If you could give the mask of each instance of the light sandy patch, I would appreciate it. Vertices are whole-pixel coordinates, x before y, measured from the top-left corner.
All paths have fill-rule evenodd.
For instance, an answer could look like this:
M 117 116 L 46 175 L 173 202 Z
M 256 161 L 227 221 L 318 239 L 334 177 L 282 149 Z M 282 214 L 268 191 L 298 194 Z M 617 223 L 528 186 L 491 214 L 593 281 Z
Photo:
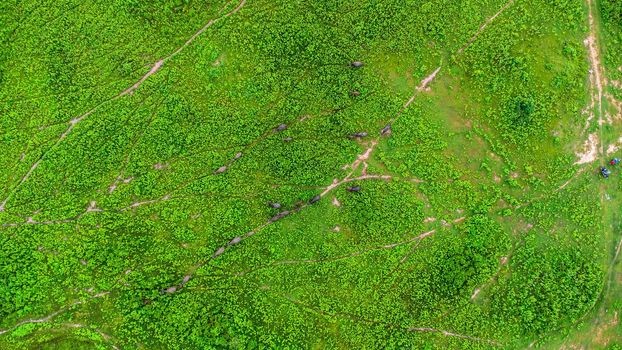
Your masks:
M 91 201 L 89 204 L 89 205 L 86 210 L 86 212 L 99 212 L 103 211 L 103 210 L 97 207 L 97 205 L 96 201 Z
M 464 221 L 467 218 L 463 216 L 464 217 L 460 217 L 454 220 L 453 221 L 454 224 L 460 223 Z
M 367 175 L 368 164 L 367 162 L 363 162 L 362 174 L 365 175 Z
M 619 147 L 619 145 L 617 144 L 610 144 L 607 150 L 607 155 L 610 155 L 618 151 Z
M 588 140 L 584 144 L 583 151 L 575 153 L 579 159 L 575 164 L 584 164 L 593 162 L 597 158 L 599 141 L 596 133 L 589 134 Z
M 335 197 L 333 197 L 332 203 L 334 206 L 339 207 L 341 206 L 341 202 Z
M 508 256 L 502 256 L 499 261 L 500 265 L 497 271 L 490 279 L 480 286 L 476 288 L 475 289 L 471 296 L 470 300 L 472 301 L 476 299 L 482 290 L 491 284 L 497 281 L 502 270 L 504 266 L 506 266 L 508 262 Z
M 612 144 L 609 145 L 607 151 L 607 155 L 610 155 L 616 152 L 621 148 L 622 148 L 622 135 L 617 141 Z
M 133 177 L 129 177 L 124 179 L 120 176 L 118 176 L 113 183 L 108 188 L 108 193 L 110 194 L 114 192 L 120 183 L 127 184 L 128 184 L 135 178 Z
M 441 67 L 438 67 L 437 69 L 428 76 L 421 81 L 421 83 L 416 89 L 421 92 L 422 91 L 426 91 L 426 90 L 430 83 L 434 80 L 441 69 Z M 411 101 L 410 99 L 409 102 L 405 107 L 407 107 L 411 104 L 414 99 L 413 97 Z
M 161 170 L 169 167 L 169 164 L 167 163 L 158 163 L 153 166 L 153 168 L 156 170 Z
M 341 169 L 344 170 L 350 168 L 351 172 L 345 178 L 349 178 L 353 173 L 361 164 L 366 162 L 370 157 L 375 147 L 378 143 L 378 141 L 377 140 L 373 140 L 370 144 L 369 146 L 364 152 L 357 156 L 357 158 L 353 163 L 344 165 Z M 333 182 L 333 185 L 337 183 L 339 181 L 337 180 Z
M 222 54 L 220 54 L 218 58 L 212 63 L 212 66 L 217 67 L 217 66 L 221 66 L 223 61 L 225 57 L 224 53 Z
M 139 88 L 149 77 L 157 72 L 162 66 L 164 62 L 165 61 L 161 59 L 153 64 L 152 68 L 142 77 L 133 85 L 122 92 L 121 92 L 120 96 L 123 96 L 129 94 L 133 94 L 135 90 Z
M 481 290 L 478 288 L 476 288 L 473 293 L 470 299 L 473 300 L 477 297 Z

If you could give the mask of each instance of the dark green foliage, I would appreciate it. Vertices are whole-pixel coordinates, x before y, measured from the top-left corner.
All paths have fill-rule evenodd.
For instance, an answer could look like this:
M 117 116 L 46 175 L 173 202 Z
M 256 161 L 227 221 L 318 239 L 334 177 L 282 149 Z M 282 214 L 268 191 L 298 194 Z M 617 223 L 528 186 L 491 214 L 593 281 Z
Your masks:
M 499 315 L 507 314 L 511 309 L 513 315 L 509 320 L 509 326 L 519 328 L 521 333 L 533 336 L 543 332 L 554 330 L 568 320 L 581 316 L 592 306 L 601 288 L 600 281 L 602 277 L 599 266 L 573 247 L 556 247 L 549 242 L 536 242 L 534 236 L 526 238 L 525 244 L 516 250 L 513 256 L 512 269 L 512 274 L 501 280 L 493 297 L 492 303 L 494 312 Z

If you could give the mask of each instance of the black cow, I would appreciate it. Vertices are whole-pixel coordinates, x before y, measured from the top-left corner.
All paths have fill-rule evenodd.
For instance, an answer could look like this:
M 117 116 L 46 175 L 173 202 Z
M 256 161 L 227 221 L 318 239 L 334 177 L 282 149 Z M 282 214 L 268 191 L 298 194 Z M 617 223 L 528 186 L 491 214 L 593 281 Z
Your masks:
M 368 133 L 366 132 L 359 132 L 355 133 L 349 136 L 352 138 L 363 138 L 368 136 Z
M 314 197 L 308 202 L 310 205 L 315 203 L 319 201 L 322 198 L 320 197 L 322 196 L 318 195 Z

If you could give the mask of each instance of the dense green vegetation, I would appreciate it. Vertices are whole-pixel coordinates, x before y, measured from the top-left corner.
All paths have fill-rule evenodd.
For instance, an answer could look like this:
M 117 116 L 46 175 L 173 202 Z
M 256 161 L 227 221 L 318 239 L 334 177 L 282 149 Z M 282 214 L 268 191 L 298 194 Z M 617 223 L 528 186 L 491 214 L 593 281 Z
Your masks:
M 530 1 L 481 0 L 287 1 L 55 1 L 10 0 L 0 3 L 0 312 L 0 349 L 189 349 L 254 348 L 321 349 L 511 349 L 575 344 L 593 321 L 621 310 L 615 249 L 619 239 L 620 168 L 605 182 L 594 173 L 620 135 L 617 123 L 587 123 L 593 91 L 587 73 L 595 69 L 583 41 L 599 27 L 605 77 L 614 80 L 622 76 L 622 10 L 616 0 L 602 0 L 594 3 L 596 25 L 588 24 L 589 4 L 580 0 Z M 589 134 L 598 134 L 603 143 L 594 161 L 579 165 L 575 154 Z M 622 338 L 588 344 L 605 348 Z M 612 85 L 604 92 L 620 96 Z M 613 102 L 604 109 L 615 116 Z M 391 133 L 379 134 L 391 122 Z

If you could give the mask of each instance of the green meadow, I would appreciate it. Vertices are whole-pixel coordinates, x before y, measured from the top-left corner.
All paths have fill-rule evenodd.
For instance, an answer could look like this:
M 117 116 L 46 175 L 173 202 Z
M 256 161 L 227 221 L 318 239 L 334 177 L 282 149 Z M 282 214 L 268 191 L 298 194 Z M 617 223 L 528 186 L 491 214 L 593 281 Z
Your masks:
M 609 160 L 622 156 L 622 3 L 616 0 L 384 0 L 380 1 L 300 0 L 172 0 L 54 1 L 8 0 L 0 2 L 0 349 L 622 349 L 622 266 L 619 262 L 622 239 L 622 164 L 610 167 Z M 606 180 L 598 169 L 605 164 L 612 173 Z

